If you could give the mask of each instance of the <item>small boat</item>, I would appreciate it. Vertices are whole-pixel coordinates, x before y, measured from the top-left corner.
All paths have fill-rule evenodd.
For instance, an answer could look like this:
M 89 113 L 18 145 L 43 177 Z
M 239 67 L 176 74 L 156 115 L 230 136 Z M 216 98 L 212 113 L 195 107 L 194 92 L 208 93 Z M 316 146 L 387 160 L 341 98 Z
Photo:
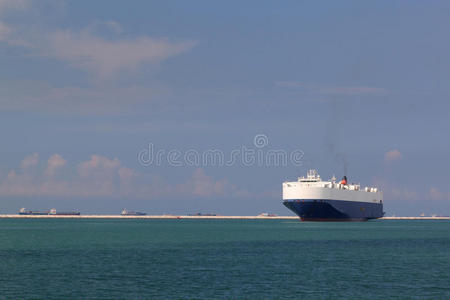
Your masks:
M 122 216 L 143 216 L 148 215 L 144 212 L 139 212 L 127 211 L 125 208 L 121 213 Z
M 276 214 L 268 213 L 262 213 L 257 216 L 262 217 L 277 217 L 277 216 Z

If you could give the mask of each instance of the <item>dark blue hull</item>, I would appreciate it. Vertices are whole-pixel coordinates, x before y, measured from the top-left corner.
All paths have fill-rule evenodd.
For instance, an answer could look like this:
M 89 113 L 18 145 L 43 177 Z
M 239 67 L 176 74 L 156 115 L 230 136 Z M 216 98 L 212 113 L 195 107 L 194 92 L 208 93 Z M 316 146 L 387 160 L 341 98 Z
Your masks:
M 351 201 L 333 200 L 306 200 L 284 200 L 283 204 L 297 215 L 304 221 L 365 221 L 372 219 L 381 218 L 383 215 L 383 203 L 372 203 Z

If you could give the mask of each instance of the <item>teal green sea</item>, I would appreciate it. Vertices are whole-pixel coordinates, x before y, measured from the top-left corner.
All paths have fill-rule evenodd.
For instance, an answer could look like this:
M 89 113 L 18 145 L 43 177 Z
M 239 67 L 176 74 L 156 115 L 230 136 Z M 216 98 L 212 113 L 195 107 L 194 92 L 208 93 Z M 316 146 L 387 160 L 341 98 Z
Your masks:
M 394 220 L 381 220 L 358 223 L 320 223 L 278 220 L 174 220 L 102 219 L 0 219 L 0 298 L 15 299 L 126 299 L 142 299 L 168 298 L 177 299 L 245 298 L 254 299 L 265 298 L 374 299 L 394 298 L 415 299 L 450 299 L 450 221 Z

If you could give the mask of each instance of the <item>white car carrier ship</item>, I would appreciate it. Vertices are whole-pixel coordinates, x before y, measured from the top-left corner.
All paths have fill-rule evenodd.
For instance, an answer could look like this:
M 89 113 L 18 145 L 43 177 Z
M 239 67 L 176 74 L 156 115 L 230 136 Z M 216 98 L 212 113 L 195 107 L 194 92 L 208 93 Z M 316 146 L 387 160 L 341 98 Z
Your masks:
M 338 183 L 334 177 L 329 181 L 322 181 L 316 170 L 309 170 L 306 177 L 300 177 L 296 182 L 283 182 L 283 204 L 297 215 L 304 221 L 365 221 L 372 219 L 381 218 L 383 215 L 383 193 L 376 188 L 372 187 L 366 187 L 362 189 L 359 184 L 348 184 L 346 176 Z

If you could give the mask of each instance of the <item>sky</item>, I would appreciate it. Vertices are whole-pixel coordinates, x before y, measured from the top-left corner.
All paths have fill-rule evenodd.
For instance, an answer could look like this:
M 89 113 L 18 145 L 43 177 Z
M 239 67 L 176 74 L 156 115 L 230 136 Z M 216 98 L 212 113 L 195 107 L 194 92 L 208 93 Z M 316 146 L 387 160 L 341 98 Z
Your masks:
M 228 215 L 251 215 L 268 212 L 284 215 L 293 214 L 282 205 L 281 182 L 303 176 L 308 169 L 317 169 L 323 179 L 347 175 L 349 181 L 382 188 L 386 216 L 450 215 L 449 159 L 450 63 L 450 2 L 446 1 L 140 1 L 62 1 L 0 0 L 0 212 L 15 212 L 22 207 L 33 209 L 79 210 L 83 213 L 119 213 L 123 208 L 157 214 L 214 213 Z

